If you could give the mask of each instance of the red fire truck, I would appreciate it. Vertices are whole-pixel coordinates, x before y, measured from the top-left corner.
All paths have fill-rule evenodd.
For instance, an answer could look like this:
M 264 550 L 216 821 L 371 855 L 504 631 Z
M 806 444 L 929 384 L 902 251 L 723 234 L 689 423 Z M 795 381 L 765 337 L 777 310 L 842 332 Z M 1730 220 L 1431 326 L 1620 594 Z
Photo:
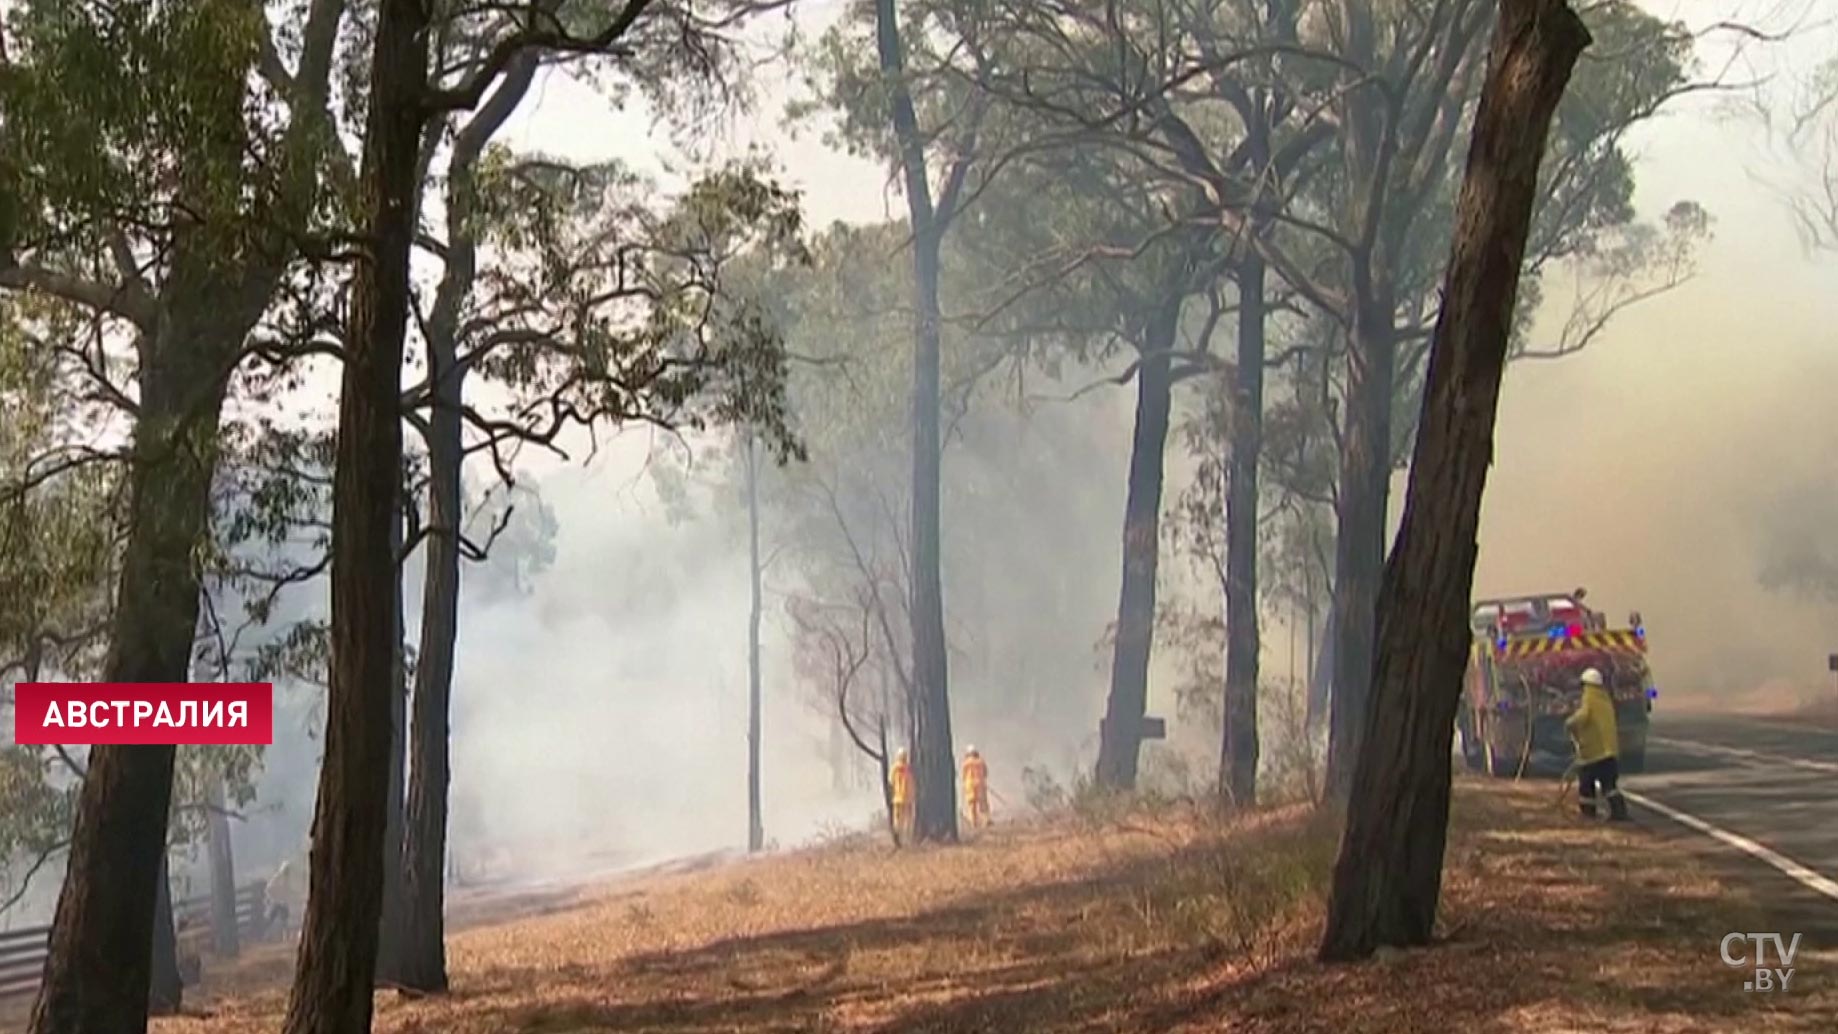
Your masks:
M 1473 638 L 1456 731 L 1466 765 L 1499 776 L 1512 776 L 1553 766 L 1562 770 L 1575 751 L 1563 721 L 1580 704 L 1580 675 L 1591 667 L 1600 671 L 1617 709 L 1621 771 L 1638 773 L 1644 766 L 1648 728 L 1657 693 L 1647 659 L 1646 631 L 1636 611 L 1624 628 L 1610 628 L 1604 615 L 1583 604 L 1584 591 L 1553 593 L 1477 601 L 1470 615 Z

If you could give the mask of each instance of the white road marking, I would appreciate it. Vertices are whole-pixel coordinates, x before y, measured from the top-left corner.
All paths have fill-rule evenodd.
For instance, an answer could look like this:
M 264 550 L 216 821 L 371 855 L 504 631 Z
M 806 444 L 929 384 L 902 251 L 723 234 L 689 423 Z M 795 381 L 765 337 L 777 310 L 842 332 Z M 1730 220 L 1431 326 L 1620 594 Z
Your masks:
M 1838 882 L 1820 874 L 1804 865 L 1754 841 L 1723 829 L 1636 792 L 1623 790 L 1624 796 L 1634 802 L 1658 812 L 1685 826 L 1759 859 L 1812 890 L 1834 900 L 1838 900 Z
M 1788 765 L 1829 774 L 1838 774 L 1838 763 L 1820 761 L 1769 754 L 1695 741 L 1674 739 L 1667 737 L 1649 737 L 1648 742 L 1657 745 L 1677 748 L 1692 752 L 1720 755 L 1756 762 Z

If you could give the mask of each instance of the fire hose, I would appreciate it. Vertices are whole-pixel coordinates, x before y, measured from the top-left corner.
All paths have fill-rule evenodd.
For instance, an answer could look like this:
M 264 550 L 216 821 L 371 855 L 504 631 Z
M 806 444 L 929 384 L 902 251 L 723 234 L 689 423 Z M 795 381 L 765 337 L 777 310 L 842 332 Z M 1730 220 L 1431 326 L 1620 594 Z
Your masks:
M 1562 810 L 1576 779 L 1581 767 L 1577 759 L 1580 756 L 1576 739 L 1573 734 L 1571 740 L 1573 747 L 1573 756 L 1559 780 L 1559 790 L 1555 806 L 1558 810 Z
M 1572 789 L 1576 785 L 1575 781 L 1579 768 L 1578 764 L 1573 760 L 1567 767 L 1560 779 L 1557 798 L 1554 806 L 1560 810 L 1564 807 Z

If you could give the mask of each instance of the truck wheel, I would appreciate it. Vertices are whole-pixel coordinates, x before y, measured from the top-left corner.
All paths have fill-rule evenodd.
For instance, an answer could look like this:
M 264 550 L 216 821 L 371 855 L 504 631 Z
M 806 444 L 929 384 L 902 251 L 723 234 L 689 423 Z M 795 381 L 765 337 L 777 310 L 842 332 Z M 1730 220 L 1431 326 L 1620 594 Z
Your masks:
M 1485 760 L 1483 748 L 1473 730 L 1471 716 L 1464 714 L 1458 718 L 1458 739 L 1464 762 L 1467 768 L 1473 771 L 1481 771 Z
M 1486 771 L 1496 777 L 1511 777 L 1517 773 L 1517 758 L 1501 751 L 1497 748 L 1488 723 L 1483 721 L 1478 737 L 1483 755 L 1483 765 Z
M 1517 770 L 1516 760 L 1495 750 L 1491 742 L 1486 742 L 1485 747 L 1485 765 L 1488 772 L 1495 777 L 1511 777 L 1515 775 Z

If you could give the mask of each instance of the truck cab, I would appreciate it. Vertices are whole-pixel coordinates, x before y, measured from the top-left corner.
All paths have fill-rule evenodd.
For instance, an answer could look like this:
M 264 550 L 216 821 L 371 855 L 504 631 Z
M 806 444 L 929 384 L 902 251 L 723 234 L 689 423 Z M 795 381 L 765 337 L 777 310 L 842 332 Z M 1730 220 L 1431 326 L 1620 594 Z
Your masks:
M 1572 593 L 1552 594 L 1481 601 L 1475 605 L 1471 614 L 1471 625 L 1477 634 L 1493 630 L 1496 634 L 1515 635 L 1549 634 L 1553 629 L 1562 629 L 1566 634 L 1580 635 L 1586 632 L 1606 631 L 1606 616 L 1582 603 L 1584 589 Z

